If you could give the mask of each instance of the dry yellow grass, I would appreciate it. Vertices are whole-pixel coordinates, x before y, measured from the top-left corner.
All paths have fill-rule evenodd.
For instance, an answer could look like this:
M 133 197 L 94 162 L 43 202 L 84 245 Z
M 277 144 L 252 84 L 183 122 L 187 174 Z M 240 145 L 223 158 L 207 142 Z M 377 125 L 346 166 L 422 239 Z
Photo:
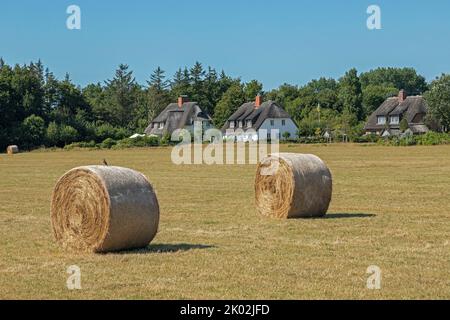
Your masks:
M 450 146 L 398 148 L 372 146 L 334 145 L 282 147 L 283 152 L 314 153 L 323 159 L 333 172 L 334 194 L 328 218 L 311 220 L 276 220 L 258 216 L 254 206 L 254 179 L 256 166 L 175 166 L 170 161 L 170 149 L 141 149 L 121 151 L 103 151 L 39 152 L 19 154 L 12 157 L 0 156 L 0 298 L 73 298 L 79 299 L 106 298 L 183 299 L 240 298 L 251 299 L 356 298 L 367 299 L 390 298 L 450 298 Z M 50 224 L 50 195 L 55 182 L 67 170 L 81 165 L 100 164 L 105 157 L 109 164 L 137 169 L 149 177 L 157 191 L 161 207 L 160 232 L 147 250 L 118 254 L 96 255 L 63 253 L 53 240 Z M 366 289 L 366 270 L 369 265 L 378 265 L 383 271 L 382 290 L 374 291 Z M 67 267 L 75 264 L 82 268 L 82 290 L 70 291 L 66 288 Z

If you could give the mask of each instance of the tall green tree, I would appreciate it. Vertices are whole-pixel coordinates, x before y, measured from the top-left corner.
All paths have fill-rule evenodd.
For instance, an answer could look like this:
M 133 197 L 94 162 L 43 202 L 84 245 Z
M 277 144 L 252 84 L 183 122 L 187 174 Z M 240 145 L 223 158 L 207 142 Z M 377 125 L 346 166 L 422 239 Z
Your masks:
M 214 123 L 216 127 L 220 128 L 224 125 L 227 120 L 245 101 L 245 94 L 243 88 L 241 84 L 235 83 L 226 91 L 222 98 L 218 103 L 215 109 Z
M 425 98 L 429 107 L 429 111 L 427 116 L 429 121 L 434 122 L 440 125 L 443 131 L 448 132 L 450 128 L 450 74 L 444 74 L 432 82 L 429 91 L 425 93 Z
M 378 68 L 369 72 L 361 73 L 360 77 L 363 90 L 370 85 L 389 87 L 394 87 L 398 90 L 404 89 L 408 95 L 416 95 L 424 93 L 427 89 L 426 79 L 422 76 L 418 74 L 416 70 L 412 68 Z
M 245 84 L 244 89 L 245 96 L 247 101 L 253 101 L 257 95 L 262 95 L 264 94 L 263 89 L 263 84 L 256 80 L 251 80 L 251 81 Z
M 35 146 L 43 145 L 46 131 L 45 122 L 41 117 L 35 115 L 31 115 L 24 120 L 22 124 L 21 131 L 21 146 L 25 148 L 31 148 Z
M 190 77 L 189 70 L 186 68 L 182 69 L 180 68 L 175 74 L 171 83 L 171 88 L 172 98 L 175 99 L 180 96 L 183 95 L 190 95 L 192 91 L 191 88 Z
M 143 132 L 148 125 L 150 121 L 154 119 L 171 101 L 171 96 L 169 90 L 168 91 L 169 83 L 165 79 L 165 73 L 159 66 L 152 74 L 147 82 L 148 85 L 147 90 L 138 95 L 138 100 L 134 115 L 135 123 L 135 129 L 140 132 Z
M 362 104 L 362 90 L 360 80 L 358 76 L 357 70 L 353 68 L 347 72 L 339 81 L 339 89 L 338 98 L 344 110 L 351 114 L 354 114 L 357 120 L 363 120 L 365 116 Z
M 121 64 L 115 73 L 115 78 L 106 81 L 106 85 L 105 92 L 107 105 L 109 109 L 111 118 L 109 121 L 112 124 L 117 126 L 128 127 L 132 126 L 133 113 L 137 103 L 137 93 L 140 89 L 140 87 L 133 76 L 133 72 L 129 70 L 129 65 Z
M 398 94 L 398 89 L 392 86 L 386 85 L 378 85 L 370 84 L 364 89 L 363 94 L 363 105 L 365 116 L 369 115 L 373 112 L 389 97 L 394 96 Z
M 167 81 L 165 75 L 165 71 L 163 70 L 158 66 L 153 72 L 150 77 L 150 79 L 147 83 L 149 87 L 152 87 L 161 92 L 165 90 L 169 87 L 169 81 Z

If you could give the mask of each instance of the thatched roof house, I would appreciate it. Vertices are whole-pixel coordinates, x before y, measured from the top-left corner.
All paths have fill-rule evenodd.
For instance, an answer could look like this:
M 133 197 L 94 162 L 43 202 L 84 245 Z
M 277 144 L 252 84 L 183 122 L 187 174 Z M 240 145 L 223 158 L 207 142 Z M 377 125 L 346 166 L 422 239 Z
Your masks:
M 405 118 L 412 133 L 417 134 L 423 134 L 429 131 L 429 128 L 423 123 L 428 109 L 425 99 L 421 96 L 407 96 L 405 91 L 401 90 L 398 96 L 389 98 L 370 116 L 364 129 L 367 134 L 375 133 L 374 134 L 387 136 L 400 134 L 400 122 Z
M 189 102 L 186 96 L 178 97 L 178 102 L 169 104 L 157 117 L 153 119 L 145 131 L 146 135 L 155 135 L 162 136 L 166 134 L 172 134 L 177 129 L 186 129 L 192 133 L 193 129 L 194 123 L 201 122 L 203 129 L 207 129 L 211 127 L 212 123 L 211 117 L 201 109 L 197 102 Z
M 261 96 L 257 96 L 255 101 L 246 103 L 240 106 L 235 113 L 231 115 L 222 128 L 223 133 L 227 136 L 227 131 L 240 129 L 244 131 L 250 130 L 257 131 L 265 128 L 270 136 L 270 129 L 279 129 L 280 140 L 287 131 L 292 139 L 297 135 L 298 128 L 287 112 L 275 102 L 270 100 L 263 103 Z M 258 140 L 257 136 L 253 135 L 252 137 L 244 137 L 244 140 L 249 139 Z

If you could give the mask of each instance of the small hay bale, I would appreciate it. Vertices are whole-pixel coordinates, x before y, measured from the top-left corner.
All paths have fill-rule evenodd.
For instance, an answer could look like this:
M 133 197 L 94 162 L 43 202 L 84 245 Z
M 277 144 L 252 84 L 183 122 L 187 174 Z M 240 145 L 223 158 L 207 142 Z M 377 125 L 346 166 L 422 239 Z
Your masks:
M 279 154 L 274 154 L 262 160 L 258 165 L 255 186 L 256 204 L 257 210 L 261 215 L 282 218 L 296 218 L 319 217 L 324 216 L 328 209 L 332 195 L 332 176 L 330 171 L 323 161 L 315 155 L 287 153 L 281 153 Z
M 51 206 L 51 218 L 54 235 L 58 243 L 65 248 L 77 251 L 101 253 L 121 250 L 143 248 L 147 246 L 156 235 L 159 222 L 159 205 L 156 195 L 152 186 L 144 175 L 133 170 L 119 167 L 99 166 L 88 166 L 72 169 L 59 179 L 53 191 Z
M 7 147 L 7 154 L 10 155 L 16 154 L 19 153 L 19 149 L 17 145 L 11 145 Z

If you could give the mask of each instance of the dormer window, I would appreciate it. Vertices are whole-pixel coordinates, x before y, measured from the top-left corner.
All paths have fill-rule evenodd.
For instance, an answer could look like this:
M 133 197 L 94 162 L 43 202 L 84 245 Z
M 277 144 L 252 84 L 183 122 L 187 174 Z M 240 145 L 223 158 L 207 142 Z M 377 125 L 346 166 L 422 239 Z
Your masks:
M 234 121 L 230 121 L 230 128 L 233 129 L 235 128 L 235 122 Z
M 160 123 L 159 125 L 159 129 L 163 129 L 164 127 L 164 123 Z
M 390 116 L 390 124 L 396 125 L 400 123 L 400 119 L 398 115 L 394 116 Z
M 243 121 L 239 121 L 239 128 L 242 128 L 243 126 Z
M 377 124 L 380 125 L 385 125 L 386 123 L 386 117 L 384 116 L 378 116 L 377 119 Z
M 252 127 L 252 121 L 251 120 L 247 120 L 247 127 L 250 128 Z

